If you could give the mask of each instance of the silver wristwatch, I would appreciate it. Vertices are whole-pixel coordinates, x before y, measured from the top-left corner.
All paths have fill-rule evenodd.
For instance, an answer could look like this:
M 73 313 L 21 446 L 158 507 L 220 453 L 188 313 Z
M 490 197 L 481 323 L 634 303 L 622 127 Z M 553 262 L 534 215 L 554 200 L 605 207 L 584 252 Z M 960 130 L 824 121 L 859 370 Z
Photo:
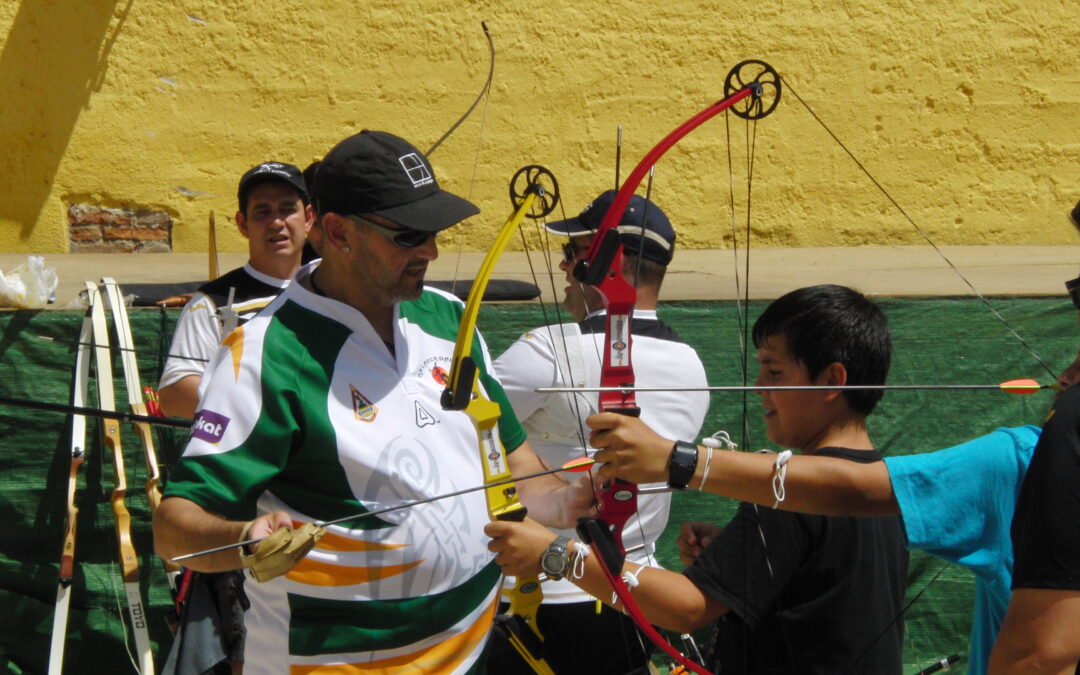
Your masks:
M 540 558 L 540 564 L 541 568 L 548 578 L 558 581 L 563 578 L 570 566 L 570 560 L 567 545 L 570 541 L 569 537 L 559 535 L 544 551 Z

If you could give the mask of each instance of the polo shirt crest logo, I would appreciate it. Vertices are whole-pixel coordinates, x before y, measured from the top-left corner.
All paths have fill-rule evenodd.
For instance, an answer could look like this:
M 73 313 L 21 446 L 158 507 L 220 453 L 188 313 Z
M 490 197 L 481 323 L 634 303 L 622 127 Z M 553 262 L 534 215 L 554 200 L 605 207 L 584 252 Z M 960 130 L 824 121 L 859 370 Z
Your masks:
M 422 428 L 426 426 L 437 424 L 440 421 L 432 415 L 427 409 L 423 407 L 419 401 L 415 401 L 415 419 L 417 427 Z
M 448 374 L 446 370 L 440 366 L 436 366 L 431 370 L 431 374 L 436 383 L 442 386 L 446 386 L 448 379 Z
M 417 153 L 410 153 L 403 156 L 399 157 L 399 161 L 405 170 L 407 175 L 411 181 L 414 188 L 418 188 L 430 184 L 434 182 L 433 176 L 421 158 Z
M 357 420 L 364 422 L 373 422 L 376 418 L 379 409 L 372 403 L 358 390 L 354 386 L 349 384 L 354 415 Z

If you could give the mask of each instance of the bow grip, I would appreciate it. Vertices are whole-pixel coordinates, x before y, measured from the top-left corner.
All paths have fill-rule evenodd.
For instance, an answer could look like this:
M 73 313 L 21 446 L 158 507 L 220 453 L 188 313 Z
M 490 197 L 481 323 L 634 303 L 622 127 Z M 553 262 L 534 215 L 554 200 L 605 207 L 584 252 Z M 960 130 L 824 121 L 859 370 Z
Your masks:
M 519 509 L 517 508 L 500 513 L 495 516 L 496 521 L 522 522 L 526 517 L 528 512 L 526 507 L 518 502 Z
M 444 410 L 465 410 L 471 400 L 472 392 L 471 384 L 475 381 L 477 366 L 471 356 L 464 356 L 454 370 L 456 377 L 450 380 L 443 391 L 440 402 Z
M 616 543 L 608 526 L 597 518 L 589 517 L 584 517 L 579 519 L 576 530 L 582 541 L 593 548 L 602 558 L 607 569 L 617 576 L 621 572 L 625 556 Z

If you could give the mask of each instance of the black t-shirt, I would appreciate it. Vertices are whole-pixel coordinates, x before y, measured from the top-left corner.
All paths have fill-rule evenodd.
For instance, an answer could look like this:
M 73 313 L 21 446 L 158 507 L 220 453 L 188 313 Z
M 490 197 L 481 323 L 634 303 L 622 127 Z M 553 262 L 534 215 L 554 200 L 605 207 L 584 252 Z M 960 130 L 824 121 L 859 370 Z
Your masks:
M 901 672 L 903 623 L 900 617 L 907 579 L 908 554 L 900 517 L 831 517 L 804 515 L 743 503 L 730 523 L 684 574 L 707 595 L 730 608 L 717 622 L 712 668 L 718 673 L 789 673 L 803 675 L 818 673 L 863 673 L 884 675 Z M 813 454 L 866 463 L 882 460 L 877 452 L 824 447 Z
M 1065 590 L 1080 590 L 1080 387 L 1073 387 L 1063 393 L 1056 403 L 1044 427 L 1021 488 L 1011 530 L 1015 558 L 1012 587 Z

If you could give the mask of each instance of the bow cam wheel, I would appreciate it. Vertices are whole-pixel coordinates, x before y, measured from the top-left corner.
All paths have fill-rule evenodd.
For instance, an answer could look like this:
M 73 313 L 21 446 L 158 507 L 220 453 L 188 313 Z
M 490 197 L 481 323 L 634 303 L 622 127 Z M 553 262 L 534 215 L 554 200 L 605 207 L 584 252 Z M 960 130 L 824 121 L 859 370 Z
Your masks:
M 546 216 L 552 212 L 558 204 L 559 196 L 558 184 L 553 174 L 544 167 L 537 165 L 528 165 L 516 171 L 510 183 L 509 193 L 512 204 L 515 209 L 519 208 L 527 195 L 533 192 L 536 196 L 531 213 L 527 214 L 529 218 L 538 219 Z
M 781 77 L 769 64 L 759 60 L 746 60 L 736 65 L 726 77 L 724 87 L 724 98 L 728 97 L 743 89 L 748 88 L 752 89 L 752 94 L 731 107 L 731 112 L 742 119 L 755 120 L 765 117 L 773 111 L 781 99 Z

